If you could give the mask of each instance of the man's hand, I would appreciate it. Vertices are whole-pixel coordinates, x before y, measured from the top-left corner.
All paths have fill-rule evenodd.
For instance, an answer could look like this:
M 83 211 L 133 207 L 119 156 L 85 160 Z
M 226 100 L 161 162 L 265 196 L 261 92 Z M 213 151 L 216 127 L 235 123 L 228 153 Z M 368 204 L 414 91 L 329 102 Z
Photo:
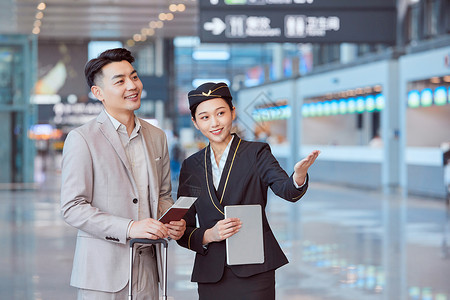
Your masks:
M 305 158 L 295 164 L 294 169 L 294 173 L 293 178 L 297 184 L 298 186 L 302 186 L 305 182 L 308 169 L 314 162 L 320 153 L 320 151 L 318 150 L 314 150 Z
M 139 221 L 134 221 L 132 225 L 131 225 L 129 237 L 132 238 L 139 238 L 154 239 L 167 238 L 169 235 L 168 231 L 164 224 L 157 220 L 151 218 L 147 218 Z
M 238 232 L 241 227 L 242 227 L 242 223 L 239 218 L 226 218 L 228 219 L 221 220 L 216 223 L 215 226 L 205 231 L 203 239 L 203 244 L 208 244 L 212 242 L 218 242 L 226 239 Z
M 170 223 L 166 224 L 165 225 L 168 230 L 169 237 L 174 240 L 176 240 L 180 239 L 183 235 L 185 231 L 186 227 L 186 223 L 184 219 L 179 220 L 181 221 L 171 221 Z

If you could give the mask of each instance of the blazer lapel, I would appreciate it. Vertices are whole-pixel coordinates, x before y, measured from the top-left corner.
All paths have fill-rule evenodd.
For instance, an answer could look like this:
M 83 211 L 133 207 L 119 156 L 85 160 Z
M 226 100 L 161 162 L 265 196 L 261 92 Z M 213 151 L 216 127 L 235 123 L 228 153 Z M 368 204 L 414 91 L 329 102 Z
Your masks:
M 151 217 L 157 219 L 158 217 L 158 211 L 159 189 L 156 187 L 159 187 L 157 172 L 155 164 L 155 156 L 153 146 L 151 142 L 151 135 L 147 127 L 141 122 L 142 135 L 147 165 L 149 180 L 150 206 L 151 204 Z
M 215 207 L 217 211 L 219 211 L 223 216 L 224 214 L 224 209 L 217 196 L 213 181 L 212 170 L 210 155 L 211 148 L 210 145 L 205 148 L 204 161 L 204 167 L 205 177 L 208 194 L 209 199 Z
M 232 182 L 234 178 L 233 170 L 236 168 L 239 152 L 238 154 L 241 139 L 234 133 L 234 138 L 231 145 L 223 171 L 221 177 L 217 193 L 220 200 L 222 206 L 225 206 L 225 204 L 229 204 L 226 195 L 229 195 L 228 189 L 232 189 Z
M 99 127 L 101 131 L 105 137 L 110 143 L 113 148 L 125 167 L 127 171 L 128 176 L 133 186 L 135 192 L 137 195 L 137 187 L 132 174 L 131 167 L 120 139 L 109 118 L 103 110 L 97 118 L 98 124 L 99 122 Z

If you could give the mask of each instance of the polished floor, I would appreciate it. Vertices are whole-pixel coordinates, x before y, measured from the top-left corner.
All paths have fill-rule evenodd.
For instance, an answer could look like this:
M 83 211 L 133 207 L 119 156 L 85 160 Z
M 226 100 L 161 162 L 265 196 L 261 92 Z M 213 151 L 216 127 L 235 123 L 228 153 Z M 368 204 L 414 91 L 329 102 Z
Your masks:
M 395 300 L 411 299 L 424 300 L 450 300 L 450 222 L 444 199 L 431 199 L 416 197 L 387 196 L 379 192 L 345 187 L 339 187 L 313 181 L 307 194 L 300 203 L 293 204 L 271 196 L 267 210 L 270 224 L 290 262 L 276 272 L 277 299 L 288 300 L 366 300 L 384 299 Z M 13 190 L 7 189 L 0 190 L 0 300 L 33 300 L 76 299 L 76 290 L 69 285 L 76 231 L 62 221 L 59 211 L 59 174 L 51 171 L 41 177 L 41 184 L 34 188 Z M 194 254 L 171 241 L 169 248 L 169 299 L 184 300 L 197 299 L 196 285 L 189 281 Z

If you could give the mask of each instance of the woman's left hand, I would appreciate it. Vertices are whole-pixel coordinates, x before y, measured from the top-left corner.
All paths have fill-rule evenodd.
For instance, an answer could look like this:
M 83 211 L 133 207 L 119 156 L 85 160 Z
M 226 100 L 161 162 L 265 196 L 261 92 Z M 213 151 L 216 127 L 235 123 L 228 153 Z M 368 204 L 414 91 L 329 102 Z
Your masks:
M 304 183 L 306 179 L 307 173 L 309 168 L 314 162 L 320 153 L 320 151 L 318 150 L 314 150 L 305 158 L 295 164 L 294 169 L 294 173 L 293 177 L 298 186 L 302 186 Z
M 179 240 L 183 235 L 185 231 L 186 227 L 186 223 L 184 219 L 179 220 L 181 221 L 172 221 L 169 223 L 164 225 L 167 227 L 169 235 L 170 238 L 174 240 Z

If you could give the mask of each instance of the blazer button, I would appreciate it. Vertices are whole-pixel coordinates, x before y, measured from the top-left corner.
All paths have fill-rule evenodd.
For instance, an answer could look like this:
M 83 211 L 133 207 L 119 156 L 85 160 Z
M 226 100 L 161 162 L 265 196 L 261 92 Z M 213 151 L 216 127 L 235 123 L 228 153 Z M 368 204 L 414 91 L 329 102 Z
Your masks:
M 134 204 L 137 204 L 138 203 L 138 199 L 134 198 L 133 201 Z

